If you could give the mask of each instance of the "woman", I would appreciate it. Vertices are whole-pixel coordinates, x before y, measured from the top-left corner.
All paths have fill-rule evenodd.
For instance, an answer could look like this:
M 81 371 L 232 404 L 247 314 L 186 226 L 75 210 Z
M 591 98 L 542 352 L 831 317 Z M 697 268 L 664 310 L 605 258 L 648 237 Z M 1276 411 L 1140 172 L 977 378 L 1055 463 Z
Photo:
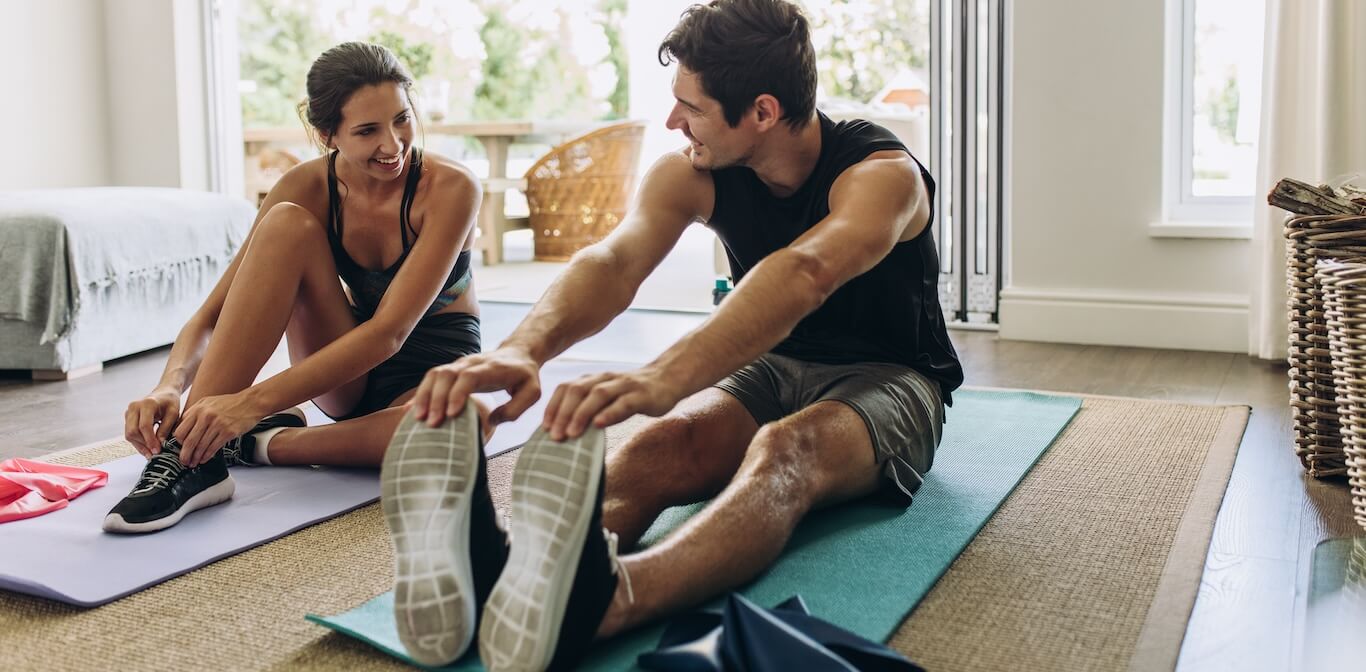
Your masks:
M 267 195 L 248 238 L 204 304 L 179 333 L 160 382 L 151 393 L 127 407 L 125 436 L 149 462 L 133 492 L 106 517 L 105 530 L 136 533 L 169 527 L 191 510 L 225 501 L 233 492 L 228 464 L 291 464 L 378 465 L 405 408 L 428 368 L 480 351 L 478 308 L 470 274 L 470 252 L 481 195 L 478 180 L 465 166 L 414 147 L 415 119 L 411 93 L 412 78 L 393 53 L 381 46 L 351 42 L 329 49 L 312 64 L 307 77 L 307 99 L 299 109 L 326 154 L 290 169 Z M 284 335 L 292 366 L 267 380 L 252 384 Z M 301 409 L 275 413 L 310 400 L 338 423 L 305 428 Z M 182 414 L 180 397 L 189 388 Z

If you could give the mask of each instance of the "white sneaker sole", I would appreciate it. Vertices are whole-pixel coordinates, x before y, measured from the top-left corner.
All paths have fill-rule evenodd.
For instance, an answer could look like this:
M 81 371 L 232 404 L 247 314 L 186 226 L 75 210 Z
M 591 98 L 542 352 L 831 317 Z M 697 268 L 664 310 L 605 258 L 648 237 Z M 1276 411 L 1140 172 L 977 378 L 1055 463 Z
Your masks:
M 131 534 L 153 532 L 168 528 L 180 522 L 185 516 L 194 511 L 223 503 L 232 497 L 235 491 L 235 483 L 230 475 L 222 481 L 196 494 L 189 499 L 174 513 L 161 519 L 139 523 L 129 523 L 119 514 L 109 513 L 103 521 L 102 528 L 106 532 Z
M 568 600 L 596 502 L 605 451 L 603 431 L 592 428 L 580 438 L 556 443 L 539 429 L 521 449 L 511 480 L 509 535 L 512 540 L 508 562 L 485 606 L 479 637 L 481 659 L 491 672 L 529 672 L 545 670 L 553 660 Z
M 467 404 L 465 412 L 434 429 L 406 414 L 386 451 L 381 470 L 381 496 L 382 508 L 394 548 L 395 573 L 394 612 L 399 638 L 414 660 L 424 665 L 439 666 L 453 662 L 466 651 L 474 635 L 475 609 L 469 543 L 470 506 L 479 462 L 478 416 L 473 404 Z

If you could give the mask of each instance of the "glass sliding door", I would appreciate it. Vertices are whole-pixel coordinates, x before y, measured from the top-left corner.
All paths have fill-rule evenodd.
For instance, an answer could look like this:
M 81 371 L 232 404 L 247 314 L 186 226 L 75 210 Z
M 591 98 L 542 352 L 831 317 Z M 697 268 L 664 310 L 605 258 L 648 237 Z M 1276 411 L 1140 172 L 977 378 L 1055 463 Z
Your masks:
M 1003 161 L 1005 0 L 934 0 L 931 23 L 932 71 L 931 92 L 933 114 L 931 121 L 932 171 L 938 180 L 936 238 L 940 247 L 941 270 L 940 301 L 951 323 L 981 325 L 995 323 L 1001 282 L 1003 205 L 1002 172 Z

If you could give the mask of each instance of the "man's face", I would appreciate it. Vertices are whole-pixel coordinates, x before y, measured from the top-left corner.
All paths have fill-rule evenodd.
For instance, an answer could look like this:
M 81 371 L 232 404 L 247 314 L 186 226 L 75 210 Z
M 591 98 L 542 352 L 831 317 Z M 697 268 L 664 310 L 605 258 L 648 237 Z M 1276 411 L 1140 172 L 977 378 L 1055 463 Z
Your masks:
M 713 170 L 738 165 L 745 165 L 752 154 L 755 141 L 746 130 L 748 115 L 734 129 L 727 124 L 721 104 L 703 91 L 700 76 L 681 66 L 676 71 L 672 89 L 676 102 L 666 122 L 667 128 L 681 131 L 691 143 L 691 155 L 694 168 Z

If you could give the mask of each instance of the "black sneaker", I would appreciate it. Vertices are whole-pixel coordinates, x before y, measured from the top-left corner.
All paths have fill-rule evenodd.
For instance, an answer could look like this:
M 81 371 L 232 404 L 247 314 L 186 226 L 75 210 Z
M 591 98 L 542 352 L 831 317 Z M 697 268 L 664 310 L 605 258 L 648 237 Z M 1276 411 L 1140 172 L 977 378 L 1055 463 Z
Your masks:
M 464 412 L 433 429 L 409 413 L 401 421 L 385 454 L 381 472 L 381 503 L 394 548 L 395 568 L 395 619 L 399 637 L 412 659 L 424 665 L 441 667 L 458 659 L 468 648 L 478 627 L 477 617 L 508 557 L 507 535 L 501 527 L 488 488 L 481 429 L 474 403 L 468 403 Z
M 235 487 L 220 451 L 208 461 L 193 469 L 185 467 L 179 460 L 180 444 L 172 437 L 163 443 L 161 452 L 149 459 L 132 491 L 109 512 L 103 522 L 103 531 L 118 533 L 141 533 L 157 531 L 175 525 L 188 513 L 224 502 L 232 497 Z
M 255 434 L 276 428 L 296 428 L 308 426 L 303 408 L 295 407 L 284 411 L 268 416 L 243 435 L 230 440 L 222 448 L 223 455 L 228 466 L 257 466 L 264 463 L 256 457 Z
M 591 429 L 579 438 L 557 443 L 539 429 L 522 448 L 511 481 L 509 532 L 512 542 L 508 563 L 486 603 L 479 636 L 481 658 L 490 672 L 569 669 L 586 654 L 614 596 L 618 582 L 615 537 L 601 528 L 605 443 L 602 429 Z

